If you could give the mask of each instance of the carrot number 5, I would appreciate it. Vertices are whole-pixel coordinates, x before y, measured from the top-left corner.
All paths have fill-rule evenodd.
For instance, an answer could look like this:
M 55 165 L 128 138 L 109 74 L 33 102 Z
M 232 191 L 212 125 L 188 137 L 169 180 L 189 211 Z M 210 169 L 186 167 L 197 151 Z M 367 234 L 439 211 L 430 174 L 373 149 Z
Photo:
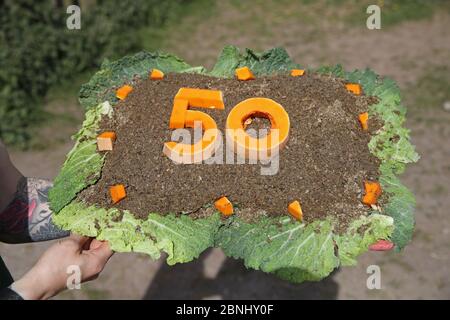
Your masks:
M 212 156 L 216 150 L 219 132 L 218 131 L 216 122 L 206 113 L 199 111 L 189 110 L 189 108 L 197 107 L 198 108 L 224 109 L 222 91 L 203 89 L 181 88 L 175 97 L 173 108 L 169 123 L 170 129 L 193 128 L 198 124 L 201 124 L 204 133 L 202 139 L 194 144 L 187 144 L 172 142 L 167 142 L 164 144 L 163 153 L 175 162 L 187 164 L 200 162 Z

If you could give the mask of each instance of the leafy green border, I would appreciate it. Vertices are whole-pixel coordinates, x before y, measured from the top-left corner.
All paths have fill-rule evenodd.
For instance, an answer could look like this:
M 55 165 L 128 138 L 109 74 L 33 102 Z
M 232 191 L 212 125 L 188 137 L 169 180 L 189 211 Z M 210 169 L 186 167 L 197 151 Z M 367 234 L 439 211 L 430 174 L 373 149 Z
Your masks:
M 356 70 L 352 72 L 344 72 L 342 66 L 338 65 L 332 68 L 328 67 L 319 68 L 318 72 L 329 74 L 346 79 L 350 82 L 360 83 L 366 95 L 376 96 L 379 100 L 377 104 L 370 106 L 368 114 L 379 116 L 384 122 L 383 128 L 375 135 L 371 139 L 368 146 L 371 153 L 381 160 L 380 170 L 381 174 L 380 181 L 383 190 L 388 196 L 388 202 L 384 209 L 386 214 L 394 218 L 395 229 L 391 238 L 395 245 L 397 251 L 401 250 L 412 238 L 415 223 L 414 216 L 415 200 L 414 196 L 400 181 L 396 175 L 403 173 L 407 164 L 419 161 L 419 157 L 410 141 L 409 130 L 403 127 L 406 115 L 406 109 L 401 103 L 401 97 L 400 90 L 393 80 L 389 78 L 382 79 L 371 70 Z
M 391 239 L 399 250 L 410 240 L 414 225 L 414 197 L 398 180 L 395 175 L 403 171 L 406 163 L 416 161 L 418 157 L 409 141 L 408 131 L 401 127 L 405 117 L 405 110 L 400 104 L 399 91 L 392 80 L 382 80 L 369 70 L 346 73 L 341 66 L 321 68 L 316 72 L 331 74 L 361 84 L 366 94 L 378 96 L 380 102 L 370 108 L 370 113 L 379 115 L 385 122 L 384 127 L 369 142 L 369 150 L 381 160 L 381 182 L 389 200 L 385 210 L 386 215 L 374 213 L 355 220 L 343 235 L 334 234 L 332 218 L 306 225 L 286 217 L 277 219 L 265 217 L 254 223 L 248 223 L 236 216 L 223 221 L 217 213 L 210 217 L 195 220 L 187 216 L 150 214 L 147 220 L 138 220 L 128 211 L 108 210 L 84 204 L 74 200 L 78 192 L 97 181 L 101 173 L 103 158 L 95 151 L 95 139 L 101 117 L 112 113 L 117 100 L 114 96 L 115 88 L 145 76 L 154 67 L 166 72 L 195 72 L 220 77 L 233 77 L 235 68 L 248 65 L 256 75 L 269 75 L 277 73 L 287 73 L 290 69 L 301 67 L 291 60 L 284 48 L 275 48 L 259 54 L 248 49 L 241 53 L 236 47 L 227 46 L 223 50 L 215 66 L 209 74 L 203 67 L 192 67 L 177 57 L 166 54 L 142 52 L 113 62 L 105 62 L 89 83 L 83 86 L 80 93 L 80 102 L 87 110 L 86 119 L 80 132 L 74 136 L 76 143 L 74 148 L 69 154 L 50 194 L 51 205 L 54 212 L 54 220 L 60 227 L 85 235 L 109 241 L 114 250 L 124 252 L 143 252 L 156 260 L 162 250 L 168 254 L 167 262 L 171 264 L 190 261 L 211 246 L 221 247 L 228 256 L 243 259 L 247 267 L 272 273 L 291 281 L 319 280 L 326 276 L 339 265 L 354 265 L 358 255 L 367 250 L 369 245 L 379 239 Z M 362 235 L 359 230 L 365 230 Z

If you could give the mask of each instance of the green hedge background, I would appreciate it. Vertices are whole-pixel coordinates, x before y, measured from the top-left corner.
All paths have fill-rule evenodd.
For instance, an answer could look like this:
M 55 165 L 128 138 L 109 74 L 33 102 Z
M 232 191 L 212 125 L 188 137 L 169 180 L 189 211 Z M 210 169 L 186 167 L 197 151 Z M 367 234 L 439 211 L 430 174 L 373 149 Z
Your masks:
M 140 50 L 140 40 L 137 30 L 144 25 L 147 31 L 152 28 L 156 30 L 164 25 L 172 16 L 180 13 L 179 7 L 189 2 L 185 0 L 106 0 L 66 1 L 44 0 L 40 1 L 30 0 L 0 0 L 0 137 L 5 143 L 23 148 L 27 146 L 29 139 L 29 126 L 38 121 L 45 96 L 51 86 L 69 81 L 75 76 L 87 70 L 92 70 L 100 65 L 105 58 L 113 59 L 135 51 Z M 71 4 L 81 5 L 81 30 L 68 30 L 65 22 L 69 16 L 66 12 L 67 6 Z

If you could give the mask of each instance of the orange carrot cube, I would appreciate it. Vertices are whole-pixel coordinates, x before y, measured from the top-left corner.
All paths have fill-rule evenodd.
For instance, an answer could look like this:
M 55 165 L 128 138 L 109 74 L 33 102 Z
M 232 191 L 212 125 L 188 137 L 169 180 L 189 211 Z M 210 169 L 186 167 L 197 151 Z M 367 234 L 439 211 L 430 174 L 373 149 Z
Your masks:
M 382 191 L 381 186 L 378 182 L 370 181 L 365 181 L 364 184 L 365 193 L 362 200 L 363 203 L 370 206 L 376 204 L 379 196 L 381 195 Z
M 292 217 L 299 221 L 302 221 L 303 219 L 303 214 L 301 206 L 298 200 L 291 202 L 288 207 L 288 211 Z
M 235 74 L 239 81 L 240 80 L 244 81 L 248 80 L 251 80 L 255 79 L 254 75 L 248 67 L 242 67 L 235 70 Z
M 304 75 L 305 71 L 306 70 L 300 69 L 292 69 L 291 72 L 291 76 L 295 77 Z
M 115 204 L 122 200 L 126 197 L 126 193 L 124 185 L 120 184 L 119 184 L 112 186 L 109 188 L 110 194 L 112 201 L 113 204 Z
M 368 119 L 369 117 L 368 112 L 364 112 L 364 113 L 359 114 L 358 119 L 360 123 L 363 130 L 366 131 L 368 130 Z
M 113 149 L 113 144 L 116 139 L 116 134 L 113 132 L 107 131 L 109 132 L 104 132 L 97 137 L 97 146 L 99 151 L 112 151 Z
M 354 83 L 349 83 L 345 85 L 347 90 L 350 92 L 351 92 L 356 95 L 360 95 L 362 92 L 362 90 L 360 84 Z
M 217 210 L 218 210 L 225 216 L 229 216 L 233 214 L 234 212 L 232 204 L 228 199 L 227 197 L 222 197 L 219 199 L 214 203 Z
M 155 80 L 162 80 L 164 77 L 164 73 L 161 71 L 157 69 L 153 69 L 150 74 L 150 79 Z
M 125 85 L 121 87 L 116 91 L 116 97 L 121 100 L 124 100 L 133 89 L 130 85 Z

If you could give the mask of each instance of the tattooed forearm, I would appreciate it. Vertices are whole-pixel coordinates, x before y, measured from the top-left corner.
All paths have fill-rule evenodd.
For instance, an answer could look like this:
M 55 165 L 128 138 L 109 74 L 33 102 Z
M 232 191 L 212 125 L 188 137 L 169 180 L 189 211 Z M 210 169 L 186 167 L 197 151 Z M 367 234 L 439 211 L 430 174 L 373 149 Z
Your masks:
M 15 243 L 31 242 L 49 240 L 69 236 L 69 232 L 58 229 L 52 222 L 48 199 L 48 192 L 52 185 L 50 181 L 32 178 L 22 178 L 19 183 L 14 199 L 0 215 L 0 240 L 4 242 Z
M 42 241 L 64 237 L 69 235 L 69 232 L 61 230 L 54 225 L 52 221 L 52 213 L 49 206 L 48 193 L 53 184 L 49 181 L 41 179 L 27 178 L 28 204 L 29 202 L 28 232 L 32 241 Z

